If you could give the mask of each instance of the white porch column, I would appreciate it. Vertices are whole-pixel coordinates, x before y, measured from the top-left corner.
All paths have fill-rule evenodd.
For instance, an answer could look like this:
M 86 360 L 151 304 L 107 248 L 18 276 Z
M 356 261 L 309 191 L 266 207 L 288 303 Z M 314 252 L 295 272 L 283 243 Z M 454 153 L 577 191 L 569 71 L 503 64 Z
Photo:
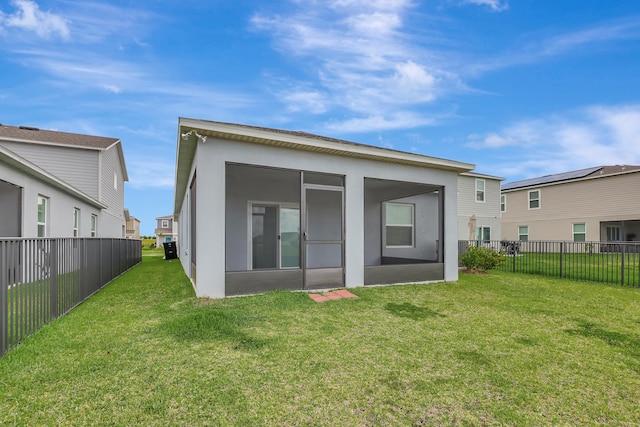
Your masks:
M 345 283 L 346 287 L 355 287 L 364 286 L 364 176 L 357 174 L 348 174 L 345 178 L 345 229 L 346 233 L 345 240 Z
M 447 177 L 447 182 L 444 189 L 444 252 L 444 264 L 445 262 L 444 277 L 445 281 L 458 281 L 457 251 L 458 245 L 457 214 L 457 176 Z
M 226 178 L 224 157 L 216 149 L 216 145 L 212 142 L 205 143 L 199 142 L 196 158 L 197 164 L 197 186 L 196 225 L 197 229 L 196 244 L 197 249 L 196 262 L 196 292 L 198 297 L 204 297 L 221 298 L 225 296 L 225 196 Z

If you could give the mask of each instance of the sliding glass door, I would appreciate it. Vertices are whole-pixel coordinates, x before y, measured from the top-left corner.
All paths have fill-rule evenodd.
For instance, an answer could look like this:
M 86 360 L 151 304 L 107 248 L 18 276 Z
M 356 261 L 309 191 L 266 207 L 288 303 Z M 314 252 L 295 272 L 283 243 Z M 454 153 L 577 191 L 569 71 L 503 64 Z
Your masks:
M 300 268 L 300 208 L 273 204 L 253 203 L 251 207 L 251 228 L 252 270 L 265 269 Z

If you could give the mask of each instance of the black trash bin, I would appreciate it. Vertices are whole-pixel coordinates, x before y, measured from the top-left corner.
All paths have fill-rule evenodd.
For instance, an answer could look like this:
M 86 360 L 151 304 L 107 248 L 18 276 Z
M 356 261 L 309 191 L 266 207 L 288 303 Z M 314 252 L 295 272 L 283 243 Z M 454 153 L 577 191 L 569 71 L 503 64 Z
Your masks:
M 170 259 L 176 259 L 177 257 L 177 253 L 176 242 L 172 241 L 168 242 L 163 243 L 165 255 L 165 259 L 169 260 Z

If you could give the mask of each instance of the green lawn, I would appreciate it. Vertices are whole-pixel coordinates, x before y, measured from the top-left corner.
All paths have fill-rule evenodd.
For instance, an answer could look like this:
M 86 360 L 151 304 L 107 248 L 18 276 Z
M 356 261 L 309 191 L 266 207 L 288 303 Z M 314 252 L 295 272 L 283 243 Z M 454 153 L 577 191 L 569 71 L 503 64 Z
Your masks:
M 546 253 L 522 252 L 517 256 L 505 256 L 505 261 L 500 269 L 504 271 L 514 271 L 514 261 L 515 263 L 515 271 L 533 274 L 543 274 L 557 277 L 561 277 L 576 280 L 621 284 L 623 280 L 626 286 L 640 286 L 640 255 L 635 253 L 630 254 L 610 253 L 566 253 L 562 254 L 550 252 Z
M 217 300 L 197 300 L 177 260 L 166 261 L 158 257 L 145 257 L 142 263 L 118 279 L 63 318 L 57 320 L 0 359 L 0 425 L 92 425 L 387 426 L 462 425 L 639 425 L 640 417 L 640 293 L 638 289 L 496 272 L 486 275 L 461 275 L 460 282 L 353 289 L 359 298 L 316 303 L 303 293 L 276 292 L 265 295 Z

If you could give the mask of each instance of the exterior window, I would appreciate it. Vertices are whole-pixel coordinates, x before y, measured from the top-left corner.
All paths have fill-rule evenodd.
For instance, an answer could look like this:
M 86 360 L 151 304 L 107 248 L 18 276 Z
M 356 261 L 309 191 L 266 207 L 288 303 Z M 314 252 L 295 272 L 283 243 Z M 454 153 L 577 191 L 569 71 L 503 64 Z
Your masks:
M 585 242 L 586 240 L 586 227 L 585 223 L 577 223 L 572 225 L 573 229 L 573 241 L 576 242 Z
M 529 191 L 528 196 L 529 209 L 536 209 L 540 208 L 540 190 L 531 190 L 533 191 Z
M 91 216 L 91 229 L 90 236 L 92 237 L 96 237 L 97 235 L 98 219 L 97 215 L 93 214 Z
M 73 217 L 73 237 L 78 237 L 79 235 L 79 227 L 80 215 L 80 211 L 78 208 L 74 208 Z
M 519 226 L 518 229 L 518 240 L 523 241 L 528 241 L 529 233 L 528 226 Z
M 484 202 L 485 200 L 485 180 L 483 179 L 477 179 L 475 180 L 476 186 L 476 202 Z
M 161 220 L 161 228 L 169 228 L 169 220 Z
M 38 203 L 37 226 L 37 237 L 46 237 L 48 233 L 47 226 L 48 213 L 49 205 L 49 198 L 39 195 L 38 196 Z
M 490 227 L 484 226 L 482 226 L 477 228 L 477 239 L 478 241 L 489 242 L 491 239 Z
M 500 211 L 502 212 L 506 212 L 506 195 L 501 195 L 500 198 Z
M 403 203 L 385 203 L 385 217 L 386 239 L 386 247 L 413 247 L 414 243 L 414 205 Z
M 620 227 L 614 226 L 607 226 L 606 229 L 606 235 L 607 241 L 620 241 Z

